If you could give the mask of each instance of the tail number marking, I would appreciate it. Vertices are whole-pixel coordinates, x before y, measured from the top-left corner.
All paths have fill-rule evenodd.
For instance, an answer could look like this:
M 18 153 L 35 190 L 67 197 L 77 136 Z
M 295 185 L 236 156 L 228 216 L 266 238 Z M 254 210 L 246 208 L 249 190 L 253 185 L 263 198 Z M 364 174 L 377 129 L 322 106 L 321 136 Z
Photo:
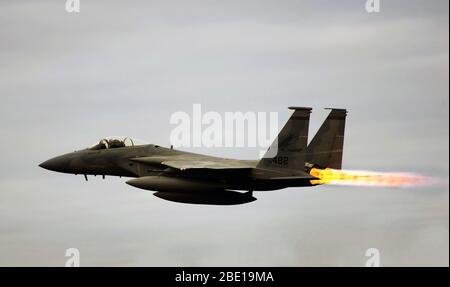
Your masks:
M 288 166 L 288 162 L 289 160 L 288 156 L 277 156 L 273 158 L 272 159 L 272 163 L 279 165 L 286 166 Z

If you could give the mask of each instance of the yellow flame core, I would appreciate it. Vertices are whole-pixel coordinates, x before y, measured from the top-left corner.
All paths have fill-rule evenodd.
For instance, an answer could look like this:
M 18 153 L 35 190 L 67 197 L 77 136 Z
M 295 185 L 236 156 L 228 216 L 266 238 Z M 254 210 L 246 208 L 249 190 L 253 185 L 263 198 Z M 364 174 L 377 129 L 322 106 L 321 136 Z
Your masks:
M 428 177 L 406 173 L 387 173 L 367 171 L 345 170 L 338 170 L 327 168 L 323 169 L 311 168 L 310 174 L 320 179 L 317 180 L 311 180 L 311 184 L 316 185 L 320 184 L 343 185 L 372 186 L 384 186 L 405 187 L 429 184 L 430 180 Z

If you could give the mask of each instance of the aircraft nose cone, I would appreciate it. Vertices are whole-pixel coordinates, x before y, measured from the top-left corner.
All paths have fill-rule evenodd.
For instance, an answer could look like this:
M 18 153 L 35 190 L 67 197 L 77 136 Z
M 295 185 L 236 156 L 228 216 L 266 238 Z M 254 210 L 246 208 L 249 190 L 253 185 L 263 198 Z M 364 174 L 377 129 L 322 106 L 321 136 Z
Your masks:
M 68 164 L 68 159 L 64 156 L 58 156 L 60 157 L 56 157 L 43 162 L 40 164 L 39 165 L 40 167 L 48 170 L 60 172 L 64 172 L 67 170 Z

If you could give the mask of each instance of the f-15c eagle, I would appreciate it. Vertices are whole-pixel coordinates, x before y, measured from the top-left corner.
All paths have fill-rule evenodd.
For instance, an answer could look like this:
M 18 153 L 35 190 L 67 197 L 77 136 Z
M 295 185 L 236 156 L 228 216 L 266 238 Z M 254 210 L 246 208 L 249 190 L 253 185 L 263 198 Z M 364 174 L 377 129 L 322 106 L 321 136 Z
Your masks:
M 308 133 L 311 108 L 301 107 L 289 107 L 293 113 L 261 160 L 241 160 L 216 157 L 186 152 L 151 144 L 139 145 L 130 138 L 121 139 L 104 139 L 94 146 L 89 148 L 59 156 L 43 162 L 39 166 L 49 170 L 66 173 L 83 174 L 87 181 L 87 175 L 104 175 L 133 177 L 125 183 L 138 188 L 155 191 L 154 195 L 165 200 L 185 203 L 225 205 L 248 203 L 254 201 L 253 191 L 264 191 L 295 187 L 315 186 L 319 179 L 311 174 L 311 169 L 341 169 L 344 138 L 345 122 L 347 110 L 332 108 L 328 116 L 308 146 Z

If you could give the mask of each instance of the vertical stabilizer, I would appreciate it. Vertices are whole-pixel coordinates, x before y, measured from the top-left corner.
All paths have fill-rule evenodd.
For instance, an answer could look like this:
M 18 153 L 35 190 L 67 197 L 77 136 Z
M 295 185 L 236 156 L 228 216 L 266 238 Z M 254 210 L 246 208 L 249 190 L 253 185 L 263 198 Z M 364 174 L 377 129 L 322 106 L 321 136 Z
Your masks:
M 345 124 L 347 112 L 345 109 L 334 109 L 332 108 L 330 113 L 308 146 L 306 158 L 307 165 L 323 168 L 341 169 L 342 165 L 343 148 L 344 140 Z
M 300 171 L 304 171 L 305 167 L 306 153 L 308 138 L 309 121 L 310 115 L 312 109 L 303 107 L 288 107 L 295 111 L 280 132 L 264 156 L 258 164 L 257 168 L 268 169 L 277 169 L 284 172 L 294 173 Z

